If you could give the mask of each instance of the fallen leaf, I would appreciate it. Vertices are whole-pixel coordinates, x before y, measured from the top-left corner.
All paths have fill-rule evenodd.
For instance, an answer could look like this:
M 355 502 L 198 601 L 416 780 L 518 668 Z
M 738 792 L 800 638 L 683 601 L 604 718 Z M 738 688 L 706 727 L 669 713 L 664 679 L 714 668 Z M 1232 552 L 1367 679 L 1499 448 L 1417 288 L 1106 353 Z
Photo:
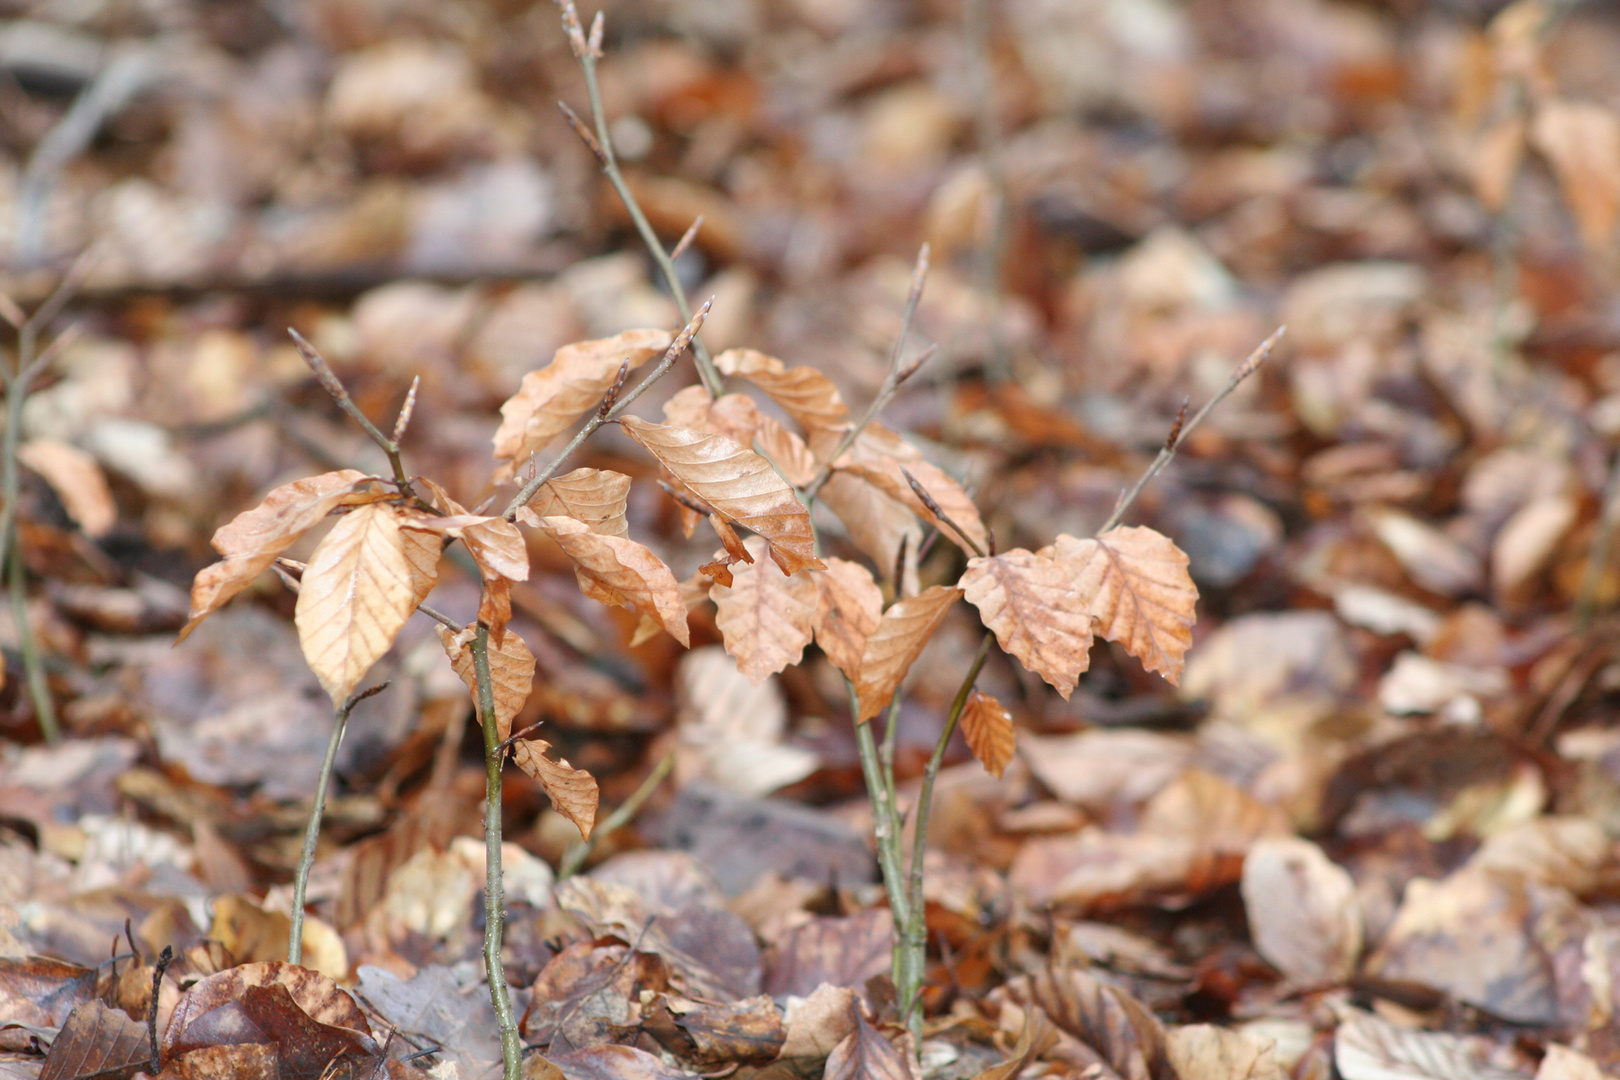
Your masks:
M 529 523 L 553 538 L 573 562 L 579 586 L 584 594 L 605 604 L 632 608 L 655 620 L 684 647 L 690 645 L 686 605 L 672 571 L 650 549 L 626 537 L 595 532 L 586 523 L 567 516 L 536 517 Z
M 17 460 L 45 479 L 60 500 L 69 517 L 79 525 L 86 535 L 96 539 L 105 536 L 117 520 L 117 509 L 105 476 L 93 455 L 68 443 L 53 438 L 35 438 L 24 441 L 17 449 Z
M 1498 595 L 1509 596 L 1519 591 L 1549 563 L 1563 539 L 1578 519 L 1578 500 L 1567 494 L 1560 493 L 1531 501 L 1514 513 L 1501 528 L 1492 544 L 1491 559 L 1492 584 Z
M 501 406 L 502 421 L 494 437 L 494 456 L 503 462 L 496 474 L 497 481 L 512 477 L 519 462 L 549 445 L 555 438 L 594 408 L 616 380 L 623 364 L 634 370 L 670 348 L 674 336 L 661 329 L 628 330 L 609 338 L 574 343 L 559 348 L 548 365 L 525 375 L 517 393 Z
M 814 539 L 808 512 L 791 487 L 763 457 L 723 436 L 651 423 L 629 415 L 619 423 L 658 460 L 682 488 L 732 522 L 742 525 L 770 540 L 770 554 L 787 575 L 801 570 L 825 568 L 814 552 Z
M 882 592 L 869 571 L 861 564 L 834 557 L 826 558 L 827 572 L 815 576 L 818 604 L 814 622 L 815 640 L 832 664 L 852 681 L 858 680 L 860 659 L 867 639 L 882 618 Z
M 1475 553 L 1449 535 L 1408 515 L 1385 509 L 1372 514 L 1370 518 L 1375 536 L 1389 548 L 1414 582 L 1424 588 L 1444 596 L 1456 596 L 1476 589 L 1484 582 L 1480 559 Z
M 855 1012 L 855 1030 L 834 1048 L 826 1062 L 823 1080 L 915 1080 L 916 1075 L 909 1053 L 903 1052 L 866 1020 L 864 1014 L 857 1008 Z
M 1335 1035 L 1334 1063 L 1345 1080 L 1528 1080 L 1526 1073 L 1493 1067 L 1485 1060 L 1488 1044 L 1483 1040 L 1448 1034 L 1407 1030 L 1360 1010 L 1345 1008 Z
M 1073 965 L 1053 964 L 1035 974 L 1008 982 L 1007 991 L 1015 1001 L 1040 1007 L 1057 1027 L 1076 1039 L 1117 1076 L 1139 1080 L 1178 1080 L 1167 1055 L 1165 1032 L 1159 1023 L 1137 999 Z M 1071 1060 L 1060 1045 L 1048 1056 Z M 1072 1063 L 1085 1067 L 1091 1062 L 1078 1059 Z
M 1530 135 L 1536 147 L 1550 162 L 1587 246 L 1595 250 L 1605 248 L 1612 240 L 1616 223 L 1620 216 L 1620 114 L 1598 103 L 1551 98 L 1538 104 Z
M 93 1076 L 101 1080 L 126 1080 L 136 1072 L 152 1065 L 152 1048 L 147 1026 L 134 1020 L 122 1010 L 110 1008 L 97 1000 L 75 1006 L 53 1043 L 39 1075 L 39 1080 L 76 1080 Z
M 820 986 L 845 987 L 862 990 L 869 979 L 888 972 L 895 943 L 895 921 L 887 908 L 873 908 L 845 917 L 816 917 L 781 934 L 766 953 L 763 989 L 774 997 L 811 995 Z
M 549 1056 L 548 1060 L 558 1069 L 565 1080 L 694 1080 L 695 1075 L 666 1065 L 659 1057 L 634 1047 L 614 1044 L 606 1044 Z
M 960 588 L 935 585 L 917 596 L 891 605 L 865 642 L 859 667 L 857 722 L 864 723 L 889 704 L 912 665 L 919 656 L 950 609 L 964 595 Z
M 816 585 L 809 577 L 798 575 L 788 576 L 775 565 L 757 557 L 752 564 L 737 565 L 733 571 L 733 584 L 729 587 L 716 583 L 708 591 L 717 608 L 715 620 L 729 653 L 737 659 L 739 669 L 755 684 L 797 662 L 811 640 L 817 607 Z M 764 540 L 750 537 L 748 549 L 763 555 Z
M 1519 173 L 1526 145 L 1526 121 L 1522 115 L 1515 114 L 1499 120 L 1481 133 L 1473 149 L 1471 169 L 1475 190 L 1482 204 L 1493 213 L 1501 213 L 1505 207 Z
M 1588 1056 L 1570 1048 L 1555 1043 L 1547 1046 L 1545 1055 L 1535 1075 L 1535 1080 L 1602 1080 L 1604 1074 L 1598 1063 Z
M 1086 595 L 1074 586 L 1072 568 L 1051 558 L 1044 558 L 1021 548 L 991 556 L 971 559 L 959 583 L 966 599 L 978 609 L 986 627 L 994 632 L 1002 649 L 1049 683 L 1067 700 L 1081 675 L 1089 666 L 1089 652 L 1093 639 L 1093 615 L 1085 603 Z
M 1169 1061 L 1179 1080 L 1283 1080 L 1288 1075 L 1276 1058 L 1274 1041 L 1209 1024 L 1177 1026 L 1166 1033 L 1166 1049 Z
M 789 716 L 777 678 L 769 678 L 756 684 L 739 669 L 737 662 L 718 646 L 705 646 L 686 653 L 679 661 L 676 679 L 678 744 L 676 774 L 680 787 L 700 777 L 723 790 L 745 796 L 763 795 L 808 776 L 819 766 L 817 755 L 805 748 L 783 744 Z
M 580 468 L 547 481 L 527 504 L 518 511 L 518 519 L 532 526 L 539 517 L 568 516 L 583 523 L 594 532 L 611 536 L 628 537 L 626 506 L 632 478 L 624 474 L 607 470 Z
M 1188 572 L 1188 557 L 1168 538 L 1147 527 L 1118 527 L 1095 539 L 1079 540 L 1065 534 L 1058 537 L 1052 549 L 1055 558 L 1069 568 L 1083 605 L 1095 616 L 1097 633 L 1124 646 L 1147 670 L 1160 672 L 1172 685 L 1178 685 L 1196 614 L 1197 590 Z
M 373 664 L 385 654 L 416 606 L 416 584 L 402 545 L 400 512 L 393 506 L 377 503 L 357 508 L 339 521 L 321 542 L 304 571 L 295 611 L 295 621 L 305 658 L 336 706 L 342 704 Z
M 995 697 L 974 688 L 970 692 L 960 718 L 964 738 L 974 755 L 991 775 L 1000 778 L 1016 754 L 1016 734 L 1011 714 Z
M 1346 870 L 1331 861 L 1314 843 L 1294 837 L 1262 837 L 1249 849 L 1243 865 L 1241 888 L 1252 939 L 1258 952 L 1294 983 L 1310 986 L 1338 985 L 1348 979 L 1355 969 L 1362 943 L 1362 923 L 1354 884 Z

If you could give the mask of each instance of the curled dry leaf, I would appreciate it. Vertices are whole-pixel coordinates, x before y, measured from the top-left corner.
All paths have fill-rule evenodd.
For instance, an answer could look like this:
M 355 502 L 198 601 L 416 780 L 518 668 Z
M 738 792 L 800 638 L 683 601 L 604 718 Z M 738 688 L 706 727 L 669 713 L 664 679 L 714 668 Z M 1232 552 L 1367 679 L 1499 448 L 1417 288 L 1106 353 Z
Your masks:
M 826 561 L 827 571 L 814 577 L 819 600 L 814 622 L 815 639 L 830 662 L 852 681 L 858 680 L 860 659 L 867 639 L 882 618 L 882 593 L 869 571 L 860 564 L 830 556 Z
M 617 378 L 622 365 L 627 363 L 632 371 L 668 349 L 673 339 L 669 332 L 655 329 L 629 330 L 609 338 L 574 343 L 558 349 L 549 365 L 525 375 L 518 392 L 501 407 L 502 421 L 494 437 L 494 456 L 504 462 L 495 475 L 498 481 L 513 476 L 517 463 L 543 448 L 596 406 Z
M 550 759 L 545 753 L 552 747 L 548 741 L 538 739 L 521 741 L 515 744 L 514 761 L 529 775 L 541 784 L 556 810 L 578 828 L 583 839 L 589 839 L 599 805 L 599 787 L 588 771 L 571 766 L 565 759 Z
M 917 596 L 892 604 L 865 642 L 859 667 L 857 721 L 865 722 L 888 705 L 909 670 L 951 607 L 964 594 L 960 588 L 935 585 Z
M 135 1021 L 121 1009 L 111 1008 L 99 1001 L 89 1001 L 75 1006 L 53 1042 L 39 1075 L 40 1080 L 76 1080 L 95 1076 L 104 1080 L 125 1080 L 141 1069 L 152 1065 L 150 1041 L 146 1025 Z
M 361 1010 L 351 997 L 330 978 L 310 969 L 277 961 L 270 961 L 236 966 L 210 975 L 198 982 L 183 996 L 171 1017 L 162 1039 L 163 1058 L 167 1061 L 178 1048 L 191 1044 L 192 1026 L 215 1010 L 240 1000 L 249 989 L 264 987 L 282 987 L 301 1011 L 317 1024 L 348 1030 L 369 1039 L 370 1028 Z
M 104 474 L 93 456 L 75 446 L 57 439 L 35 438 L 22 443 L 17 450 L 18 459 L 31 470 L 43 477 L 57 495 L 68 515 L 89 536 L 96 538 L 104 536 L 116 522 L 117 510 Z
M 589 468 L 580 468 L 547 481 L 525 507 L 519 508 L 518 519 L 533 526 L 537 517 L 567 516 L 584 523 L 592 532 L 613 536 L 628 537 L 626 510 L 631 478 L 619 472 Z
M 922 527 L 910 508 L 863 480 L 849 473 L 833 472 L 820 490 L 818 499 L 843 522 L 853 544 L 872 559 L 884 576 L 894 575 L 902 551 L 906 552 L 907 560 L 899 590 L 900 595 L 913 595 L 917 592 L 916 555 L 922 540 Z
M 1295 837 L 1263 837 L 1248 851 L 1242 871 L 1241 888 L 1253 941 L 1260 954 L 1294 983 L 1317 986 L 1339 984 L 1353 973 L 1362 945 L 1362 922 L 1354 884 L 1346 870 L 1331 861 L 1314 843 Z
M 368 477 L 357 470 L 340 470 L 309 477 L 280 486 L 270 491 L 257 507 L 244 512 L 216 531 L 211 544 L 224 558 L 199 572 L 192 587 L 190 617 L 177 639 L 183 641 L 197 624 L 243 589 L 302 534 L 339 506 L 378 499 L 381 495 L 355 492 L 356 485 Z
M 1008 990 L 1017 1001 L 1040 1007 L 1058 1028 L 1077 1039 L 1118 1076 L 1154 1080 L 1178 1080 L 1168 1057 L 1165 1034 L 1159 1022 L 1139 1001 L 1119 988 L 1107 984 L 1076 966 L 1056 963 L 1045 970 L 1008 984 Z M 1062 1045 L 1051 1054 L 1068 1057 Z
M 827 433 L 841 433 L 851 422 L 850 412 L 835 385 L 821 372 L 806 366 L 787 367 L 779 360 L 753 349 L 727 349 L 715 358 L 716 367 L 723 374 L 741 377 L 759 387 L 812 438 Z
M 809 514 L 787 481 L 763 458 L 726 437 L 685 428 L 654 424 L 635 417 L 624 417 L 621 422 L 627 432 L 647 449 L 683 488 L 731 522 L 745 526 L 770 541 L 770 554 L 786 574 L 824 567 L 815 554 Z
M 967 600 L 978 608 L 985 626 L 994 632 L 1002 649 L 1051 684 L 1066 700 L 1089 665 L 1089 653 L 1093 640 L 1093 617 L 1073 581 L 1073 572 L 1058 562 L 1019 548 L 990 557 L 972 558 L 959 583 Z
M 1170 539 L 1147 527 L 1119 527 L 1095 539 L 1081 540 L 1060 534 L 1051 550 L 1053 557 L 1069 569 L 1083 602 L 1096 619 L 1096 632 L 1126 648 L 1146 669 L 1159 672 L 1173 685 L 1178 685 L 1196 614 L 1197 590 L 1188 572 L 1188 557 Z
M 536 517 L 532 523 L 558 543 L 573 562 L 580 589 L 588 596 L 609 605 L 631 607 L 654 619 L 683 646 L 690 645 L 686 606 L 673 573 L 650 549 L 626 537 L 597 533 L 583 522 L 567 516 Z
M 960 722 L 965 740 L 974 755 L 991 775 L 1000 778 L 1016 753 L 1016 735 L 1011 714 L 994 696 L 981 692 L 976 688 L 971 690 L 961 715 Z
M 792 484 L 801 486 L 810 482 L 817 470 L 815 459 L 805 442 L 774 418 L 761 412 L 753 400 L 742 394 L 726 394 L 717 399 L 711 398 L 702 386 L 694 386 L 678 392 L 663 408 L 667 424 L 723 435 L 748 448 L 756 448 Z
M 944 535 L 970 555 L 982 554 L 990 549 L 988 535 L 975 505 L 960 484 L 948 474 L 922 457 L 921 453 L 896 433 L 878 424 L 871 424 L 862 431 L 849 451 L 834 463 L 837 469 L 859 477 L 906 506 L 919 516 L 936 524 Z M 916 493 L 904 475 L 908 472 L 956 527 L 943 523 Z
M 733 584 L 729 587 L 716 583 L 708 593 L 717 606 L 716 621 L 728 652 L 737 659 L 739 669 L 755 684 L 797 662 L 811 640 L 817 608 L 817 586 L 807 577 L 799 575 L 787 576 L 774 564 L 757 556 L 763 553 L 765 542 L 756 536 L 747 542 L 747 547 L 757 555 L 752 564 L 736 564 L 733 569 Z
M 319 545 L 304 572 L 295 611 L 295 621 L 304 657 L 336 705 L 342 704 L 368 670 L 386 652 L 415 608 L 417 584 L 401 538 L 401 511 L 388 504 L 376 503 L 357 508 L 337 523 Z

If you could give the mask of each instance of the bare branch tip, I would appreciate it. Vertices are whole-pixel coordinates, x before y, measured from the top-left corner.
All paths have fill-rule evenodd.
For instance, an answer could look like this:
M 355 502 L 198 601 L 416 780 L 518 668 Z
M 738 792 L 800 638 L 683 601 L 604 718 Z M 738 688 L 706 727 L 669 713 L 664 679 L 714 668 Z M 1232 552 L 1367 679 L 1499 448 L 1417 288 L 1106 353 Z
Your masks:
M 600 59 L 603 55 L 602 51 L 605 23 L 603 11 L 599 10 L 593 18 L 587 45 L 592 59 Z
M 669 257 L 672 262 L 678 260 L 689 248 L 694 241 L 704 221 L 704 216 L 700 214 L 695 219 L 671 251 Z
M 401 408 L 395 423 L 392 434 L 392 440 L 396 446 L 402 441 L 411 419 L 413 415 L 418 396 L 421 379 L 419 375 L 414 377 Z

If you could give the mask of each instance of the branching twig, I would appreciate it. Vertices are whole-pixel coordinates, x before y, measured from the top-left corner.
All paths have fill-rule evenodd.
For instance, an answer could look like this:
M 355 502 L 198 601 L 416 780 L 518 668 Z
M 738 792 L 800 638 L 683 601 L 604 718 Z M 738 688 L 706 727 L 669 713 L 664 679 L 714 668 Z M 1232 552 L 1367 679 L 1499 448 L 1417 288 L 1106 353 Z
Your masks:
M 350 713 L 358 703 L 383 691 L 390 684 L 386 681 L 351 695 L 335 713 L 335 723 L 327 745 L 301 850 L 300 861 L 295 875 L 287 958 L 289 964 L 301 964 L 303 922 L 308 879 L 313 865 L 326 798 L 337 755 Z
M 394 479 L 402 494 L 414 498 L 414 492 L 403 464 L 397 439 L 385 436 L 357 406 L 328 362 L 307 340 L 294 329 L 289 328 L 289 332 L 301 356 L 312 370 L 320 384 L 334 400 L 365 432 L 384 452 L 394 473 Z M 417 384 L 414 380 L 395 430 L 402 434 L 414 406 Z
M 570 123 L 597 159 L 659 269 L 683 319 L 689 323 L 694 316 L 671 254 L 665 249 L 620 170 L 615 156 L 601 95 L 597 70 L 604 24 L 601 11 L 596 14 L 588 37 L 583 30 L 574 0 L 557 0 L 571 48 L 584 76 L 594 132 L 564 103 L 559 104 Z M 722 389 L 721 378 L 706 347 L 700 339 L 692 342 L 699 378 L 712 397 L 719 397 Z
M 672 751 L 664 755 L 635 792 L 610 815 L 594 828 L 589 839 L 577 841 L 565 853 L 559 864 L 557 875 L 559 880 L 568 878 L 578 872 L 603 840 L 630 822 L 673 769 L 676 754 Z

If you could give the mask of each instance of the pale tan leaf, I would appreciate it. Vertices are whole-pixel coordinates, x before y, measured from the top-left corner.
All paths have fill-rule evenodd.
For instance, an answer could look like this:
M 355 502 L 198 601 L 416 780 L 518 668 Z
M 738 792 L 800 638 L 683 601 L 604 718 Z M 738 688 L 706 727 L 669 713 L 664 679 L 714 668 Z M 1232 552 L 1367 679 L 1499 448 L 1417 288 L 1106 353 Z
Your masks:
M 491 685 L 498 736 L 503 740 L 510 737 L 514 718 L 521 710 L 531 691 L 536 665 L 535 657 L 518 634 L 509 632 L 498 646 L 492 639 L 488 648 Z M 435 628 L 455 672 L 468 687 L 481 724 L 483 720 L 479 700 L 473 644 L 476 637 L 476 624 L 469 625 L 457 633 L 437 623 Z
M 1520 591 L 1547 565 L 1578 518 L 1578 502 L 1571 494 L 1558 493 L 1537 498 L 1520 508 L 1503 525 L 1492 544 L 1491 560 L 1492 582 L 1498 595 L 1511 595 Z
M 790 431 L 774 418 L 761 412 L 753 400 L 742 394 L 728 394 L 712 400 L 702 387 L 691 387 L 678 393 L 665 407 L 666 422 L 675 426 L 686 427 L 726 436 L 745 447 L 762 453 L 792 485 L 805 485 L 817 474 L 817 464 L 809 448 L 798 435 Z
M 1603 1080 L 1603 1071 L 1594 1059 L 1583 1053 L 1555 1043 L 1547 1046 L 1545 1055 L 1535 1075 L 1535 1080 Z
M 17 449 L 18 459 L 31 470 L 43 477 L 57 495 L 68 515 L 89 537 L 98 538 L 105 535 L 116 522 L 117 510 L 104 474 L 92 455 L 66 442 L 49 438 L 35 438 L 23 442 Z
M 652 423 L 633 417 L 624 417 L 619 423 L 661 463 L 680 486 L 733 523 L 745 526 L 770 541 L 770 554 L 786 574 L 824 567 L 815 554 L 809 514 L 790 486 L 764 458 L 724 436 Z
M 859 477 L 908 507 L 919 516 L 936 524 L 944 536 L 972 556 L 989 550 L 988 535 L 976 506 L 963 488 L 948 474 L 922 457 L 920 453 L 897 434 L 877 424 L 870 424 L 861 433 L 850 450 L 833 464 L 835 468 Z M 942 522 L 916 493 L 906 478 L 906 472 L 912 476 L 940 509 L 962 532 Z
M 1474 187 L 1481 203 L 1492 213 L 1500 213 L 1505 206 L 1518 174 L 1525 150 L 1526 123 L 1523 116 L 1515 114 L 1497 122 L 1483 132 L 1475 145 L 1471 164 Z
M 733 569 L 733 585 L 712 585 L 709 594 L 717 606 L 716 625 L 720 629 L 727 652 L 737 658 L 739 669 L 755 684 L 799 661 L 805 646 L 810 643 L 817 605 L 816 584 L 804 575 L 786 575 L 773 563 L 758 556 L 763 554 L 764 541 L 754 536 L 746 544 L 757 555 L 753 564 L 737 564 Z
M 552 760 L 544 755 L 551 743 L 536 739 L 520 741 L 514 744 L 514 762 L 543 787 L 556 810 L 576 826 L 584 839 L 589 839 L 599 804 L 599 791 L 597 783 L 587 771 L 573 767 L 564 759 Z
M 536 517 L 534 525 L 556 541 L 574 563 L 578 582 L 584 594 L 609 605 L 631 607 L 657 620 L 683 646 L 690 644 L 686 610 L 680 587 L 669 568 L 648 548 L 625 537 L 594 532 L 583 522 L 567 516 Z
M 1335 1034 L 1335 1066 L 1344 1080 L 1525 1080 L 1525 1073 L 1491 1066 L 1487 1061 L 1491 1043 L 1482 1038 L 1409 1030 L 1357 1009 L 1342 1007 L 1342 1018 Z
M 1255 948 L 1265 959 L 1295 983 L 1311 986 L 1326 986 L 1340 984 L 1354 972 L 1362 944 L 1362 921 L 1354 885 L 1347 871 L 1332 862 L 1314 843 L 1295 837 L 1271 837 L 1258 840 L 1245 857 L 1240 887 Z
M 831 663 L 853 682 L 858 679 L 860 661 L 866 641 L 882 618 L 882 592 L 867 569 L 860 564 L 837 558 L 827 558 L 827 572 L 814 576 L 819 599 L 814 625 L 816 641 Z
M 501 407 L 502 421 L 494 437 L 494 456 L 503 461 L 496 479 L 510 478 L 517 464 L 542 449 L 598 405 L 605 392 L 614 384 L 624 363 L 633 371 L 668 349 L 674 339 L 668 331 L 654 329 L 628 330 L 610 338 L 574 343 L 558 349 L 550 364 L 524 376 L 519 391 Z
M 995 633 L 1001 648 L 1054 687 L 1067 700 L 1081 675 L 1089 666 L 1089 652 L 1093 639 L 1093 617 L 1072 579 L 1072 572 L 1054 560 L 1020 549 L 1015 549 L 994 556 L 971 559 L 959 582 L 967 600 L 979 609 L 984 625 Z
M 711 583 L 707 577 L 698 571 L 678 583 L 682 601 L 688 615 L 702 604 L 708 601 L 708 591 Z M 628 645 L 632 648 L 638 647 L 663 632 L 661 624 L 644 613 L 633 632 Z
M 211 544 L 225 558 L 199 571 L 192 588 L 190 618 L 177 639 L 183 641 L 196 625 L 243 589 L 301 535 L 337 507 L 353 501 L 363 501 L 370 496 L 357 496 L 354 489 L 367 475 L 356 470 L 340 470 L 294 481 L 271 490 L 257 507 L 244 512 L 215 532 Z
M 751 349 L 728 349 L 715 357 L 716 368 L 723 373 L 747 379 L 762 390 L 807 433 L 841 432 L 852 422 L 848 407 L 834 384 L 821 372 L 806 366 L 787 367 L 779 360 Z
M 892 604 L 866 641 L 859 666 L 857 722 L 865 722 L 888 705 L 907 673 L 950 608 L 964 594 L 960 588 L 935 585 L 917 596 Z
M 973 688 L 970 693 L 960 718 L 960 722 L 964 738 L 973 754 L 991 775 L 1000 778 L 1016 753 L 1016 734 L 1011 714 L 995 697 Z
M 729 792 L 751 797 L 762 796 L 813 774 L 820 762 L 816 754 L 804 748 L 784 743 L 788 718 L 787 705 L 777 679 L 768 679 L 756 685 L 738 669 L 737 662 L 718 646 L 703 646 L 680 657 L 676 679 L 678 744 L 676 749 L 675 772 L 677 789 L 698 778 Z
M 1537 148 L 1551 164 L 1585 243 L 1593 250 L 1607 246 L 1613 238 L 1616 223 L 1620 218 L 1620 116 L 1613 109 L 1596 103 L 1553 98 L 1542 103 L 1536 111 L 1531 136 Z
M 499 517 L 468 514 L 437 516 L 425 513 L 410 513 L 403 520 L 403 527 L 461 539 L 477 564 L 485 581 L 502 578 L 512 581 L 527 580 L 529 569 L 528 553 L 522 535 L 513 524 Z
M 1209 1024 L 1197 1024 L 1173 1028 L 1166 1033 L 1165 1041 L 1168 1060 L 1179 1080 L 1285 1080 L 1287 1073 L 1276 1058 L 1276 1041 Z
M 1196 614 L 1197 590 L 1188 572 L 1188 557 L 1170 539 L 1147 527 L 1118 527 L 1096 539 L 1078 540 L 1065 534 L 1058 537 L 1053 549 L 1056 559 L 1071 568 L 1073 583 L 1096 620 L 1096 632 L 1126 648 L 1147 670 L 1160 672 L 1172 685 L 1178 685 Z
M 631 478 L 624 474 L 608 470 L 580 468 L 547 481 L 525 507 L 519 509 L 518 518 L 533 527 L 535 517 L 568 516 L 585 523 L 593 532 L 622 537 L 628 536 L 626 510 Z
M 425 601 L 436 585 L 438 566 L 443 549 L 442 541 L 437 534 L 403 527 L 400 534 L 403 554 L 410 569 L 413 586 L 413 610 Z
M 404 552 L 399 511 L 389 504 L 375 503 L 355 509 L 337 523 L 319 545 L 304 572 L 295 611 L 295 621 L 305 659 L 337 706 L 346 699 L 372 665 L 386 652 L 415 607 L 416 583 Z
M 902 549 L 908 555 L 899 591 L 903 595 L 914 595 L 917 590 L 916 569 L 916 554 L 922 539 L 922 527 L 910 508 L 863 480 L 848 473 L 833 472 L 820 490 L 817 498 L 843 522 L 852 543 L 871 558 L 884 578 L 894 577 Z

